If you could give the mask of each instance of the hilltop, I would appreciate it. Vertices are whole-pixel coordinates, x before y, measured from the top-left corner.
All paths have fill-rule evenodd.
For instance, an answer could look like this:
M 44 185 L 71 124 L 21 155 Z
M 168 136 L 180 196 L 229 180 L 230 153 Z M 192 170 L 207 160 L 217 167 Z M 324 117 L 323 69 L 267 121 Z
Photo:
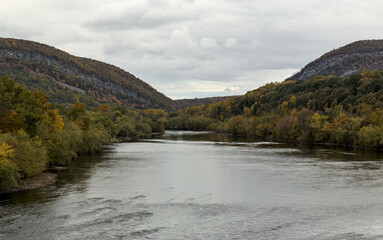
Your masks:
M 20 84 L 24 84 L 29 88 L 39 88 L 48 94 L 52 102 L 61 104 L 74 103 L 77 98 L 91 106 L 97 105 L 100 103 L 108 103 L 124 107 L 144 109 L 147 108 L 161 108 L 167 110 L 175 110 L 178 108 L 176 103 L 172 100 L 132 74 L 112 65 L 91 59 L 73 56 L 68 53 L 47 45 L 31 41 L 5 38 L 0 38 L 0 75 L 7 75 Z
M 301 71 L 286 80 L 300 80 L 312 78 L 312 77 L 321 75 L 326 76 L 330 75 L 337 76 L 347 76 L 353 73 L 362 72 L 368 70 L 372 70 L 376 71 L 383 70 L 383 40 L 365 40 L 354 42 L 329 52 L 305 66 Z

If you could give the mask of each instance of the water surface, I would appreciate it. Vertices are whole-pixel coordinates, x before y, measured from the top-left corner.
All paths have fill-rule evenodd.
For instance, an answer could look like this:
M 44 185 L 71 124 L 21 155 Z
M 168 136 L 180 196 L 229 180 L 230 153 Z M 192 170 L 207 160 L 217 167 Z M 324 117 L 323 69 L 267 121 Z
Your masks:
M 59 173 L 59 184 L 47 188 L 0 196 L 0 239 L 303 239 L 383 239 L 383 156 L 377 152 L 360 151 L 318 147 L 291 146 L 284 144 L 261 142 L 252 143 L 210 133 L 169 131 L 163 137 L 132 143 L 124 143 L 108 146 L 102 154 L 83 157 L 73 161 L 69 169 Z

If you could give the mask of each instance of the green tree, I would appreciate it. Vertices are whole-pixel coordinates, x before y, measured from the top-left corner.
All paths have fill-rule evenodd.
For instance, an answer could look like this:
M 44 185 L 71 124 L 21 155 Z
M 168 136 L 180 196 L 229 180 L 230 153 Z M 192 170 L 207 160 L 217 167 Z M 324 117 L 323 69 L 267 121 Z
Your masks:
M 237 116 L 232 117 L 227 121 L 227 125 L 226 127 L 228 132 L 235 136 L 244 136 L 248 135 L 248 120 L 241 115 L 237 115 Z
M 29 177 L 41 173 L 46 167 L 49 161 L 46 148 L 45 148 L 40 140 L 35 139 L 31 139 L 27 133 L 23 130 L 19 130 L 15 139 L 15 148 L 14 157 L 13 161 L 14 161 L 21 172 L 23 177 Z

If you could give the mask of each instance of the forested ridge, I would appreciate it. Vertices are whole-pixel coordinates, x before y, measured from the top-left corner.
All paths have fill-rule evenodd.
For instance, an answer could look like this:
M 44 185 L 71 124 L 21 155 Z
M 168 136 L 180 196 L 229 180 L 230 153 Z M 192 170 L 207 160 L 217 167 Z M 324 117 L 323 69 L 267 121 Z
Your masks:
M 223 102 L 188 108 L 183 111 L 174 112 L 170 114 L 166 126 L 169 129 L 210 130 L 241 136 L 255 137 L 259 139 L 298 142 L 325 143 L 381 149 L 383 145 L 383 72 L 367 71 L 346 77 L 320 76 L 308 80 L 288 81 L 280 83 L 271 83 L 247 93 L 243 96 L 233 97 Z
M 29 89 L 37 88 L 43 90 L 48 96 L 50 102 L 68 106 L 74 103 L 79 99 L 90 107 L 98 106 L 100 104 L 106 103 L 112 106 L 136 109 L 143 109 L 154 108 L 172 111 L 198 105 L 220 101 L 226 97 L 218 97 L 198 99 L 194 99 L 172 100 L 132 74 L 112 65 L 98 61 L 86 58 L 77 57 L 53 47 L 43 44 L 31 41 L 6 38 L 0 38 L 0 76 L 6 75 L 10 77 L 20 84 L 24 84 Z
M 101 104 L 88 111 L 86 104 L 79 101 L 67 107 L 50 103 L 46 94 L 38 90 L 28 91 L 24 86 L 16 84 L 14 80 L 3 76 L 0 81 L 0 191 L 18 186 L 18 180 L 34 176 L 39 174 L 50 166 L 65 166 L 79 154 L 86 154 L 101 151 L 103 145 L 119 141 L 129 141 L 151 136 L 152 132 L 163 132 L 165 119 L 167 113 L 163 110 L 154 109 L 140 110 L 127 110 L 123 108 L 112 109 L 108 104 Z
M 98 103 L 107 103 L 125 107 L 142 109 L 151 108 L 160 108 L 170 110 L 176 110 L 176 105 L 172 100 L 153 88 L 148 84 L 129 73 L 115 66 L 91 59 L 78 57 L 74 56 L 50 46 L 31 41 L 5 38 L 0 38 L 0 76 L 8 75 L 20 83 L 32 88 L 39 88 L 47 92 L 54 102 L 61 104 L 71 102 L 79 95 L 90 104 L 94 106 Z M 77 88 L 80 92 L 62 90 L 64 85 Z

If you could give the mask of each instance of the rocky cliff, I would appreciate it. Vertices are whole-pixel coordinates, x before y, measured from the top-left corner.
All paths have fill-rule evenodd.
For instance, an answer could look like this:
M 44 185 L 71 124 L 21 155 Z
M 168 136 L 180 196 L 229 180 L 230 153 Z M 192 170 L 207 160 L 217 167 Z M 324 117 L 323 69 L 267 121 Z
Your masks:
M 319 58 L 305 66 L 300 72 L 287 79 L 288 80 L 301 80 L 310 78 L 319 75 L 347 76 L 355 72 L 359 72 L 367 70 L 383 70 L 383 40 L 365 40 L 352 43 L 338 49 L 336 49 L 325 54 Z

